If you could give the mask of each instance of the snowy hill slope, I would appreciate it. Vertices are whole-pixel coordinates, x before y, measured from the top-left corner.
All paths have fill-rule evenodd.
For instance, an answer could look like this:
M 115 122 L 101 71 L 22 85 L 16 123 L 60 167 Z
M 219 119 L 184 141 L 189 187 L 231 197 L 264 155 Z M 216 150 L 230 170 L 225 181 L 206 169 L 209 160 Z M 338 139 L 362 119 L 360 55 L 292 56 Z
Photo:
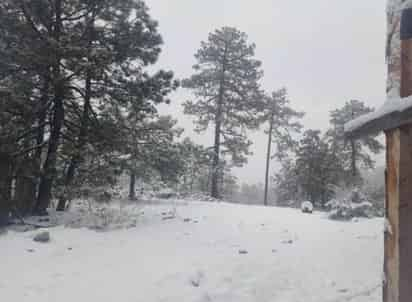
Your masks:
M 56 301 L 64 302 L 83 301 L 110 302 L 114 301 L 131 302 L 300 302 L 337 302 L 352 301 L 356 302 L 381 301 L 382 240 L 383 219 L 365 220 L 354 223 L 346 223 L 327 220 L 322 213 L 306 215 L 297 210 L 236 205 L 221 203 L 181 203 L 177 205 L 176 218 L 164 220 L 166 212 L 173 208 L 171 204 L 152 204 L 144 206 L 144 214 L 134 228 L 108 232 L 98 232 L 86 229 L 75 229 L 60 227 L 49 229 L 53 240 L 47 244 L 41 244 L 31 241 L 36 232 L 17 233 L 13 232 L 0 236 L 0 257 L 1 261 L 0 298 L 5 301 L 33 302 Z

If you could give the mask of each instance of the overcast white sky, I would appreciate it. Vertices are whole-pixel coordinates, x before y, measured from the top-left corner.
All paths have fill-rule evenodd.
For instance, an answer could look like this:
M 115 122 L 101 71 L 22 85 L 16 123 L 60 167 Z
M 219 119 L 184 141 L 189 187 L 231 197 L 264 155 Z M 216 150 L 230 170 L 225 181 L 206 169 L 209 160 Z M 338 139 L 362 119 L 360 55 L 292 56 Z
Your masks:
M 384 55 L 386 27 L 385 0 L 314 0 L 308 1 L 260 0 L 145 0 L 150 9 L 152 17 L 159 21 L 161 33 L 165 43 L 159 63 L 160 67 L 173 70 L 179 79 L 192 75 L 192 66 L 195 62 L 193 55 L 200 46 L 200 41 L 207 39 L 208 33 L 223 26 L 233 26 L 248 34 L 250 42 L 256 43 L 256 57 L 262 61 L 265 74 L 261 85 L 269 92 L 284 86 L 288 88 L 292 105 L 297 109 L 307 112 L 304 122 L 305 127 L 324 130 L 328 127 L 329 111 L 342 106 L 347 100 L 358 99 L 376 108 L 384 102 L 385 94 L 386 68 Z M 266 144 L 266 137 L 260 133 L 252 134 L 254 156 L 250 157 L 248 166 L 234 171 L 241 181 L 253 183 L 263 182 Z M 180 126 L 186 128 L 186 134 L 199 143 L 211 145 L 213 140 L 209 135 L 200 136 L 193 133 L 191 119 L 182 113 L 181 103 L 190 96 L 182 89 L 173 95 L 173 104 L 167 107 L 162 107 L 162 113 L 168 113 L 178 118 Z

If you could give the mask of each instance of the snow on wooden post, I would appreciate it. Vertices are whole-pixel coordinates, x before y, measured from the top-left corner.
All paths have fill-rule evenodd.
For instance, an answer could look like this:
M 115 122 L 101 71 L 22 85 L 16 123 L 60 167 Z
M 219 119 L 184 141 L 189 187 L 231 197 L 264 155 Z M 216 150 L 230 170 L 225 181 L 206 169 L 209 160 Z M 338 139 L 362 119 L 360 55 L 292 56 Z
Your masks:
M 404 125 L 412 124 L 412 91 L 411 84 L 412 76 L 411 37 L 412 25 L 411 16 L 412 0 L 389 0 L 388 9 L 388 34 L 387 41 L 388 45 L 386 50 L 388 67 L 388 78 L 387 87 L 388 99 L 381 108 L 373 112 L 360 117 L 350 122 L 345 125 L 345 130 L 348 137 L 358 138 L 370 134 L 376 134 L 383 131 L 397 128 Z
M 350 137 L 359 137 L 384 131 L 386 136 L 387 146 L 386 197 L 386 220 L 384 269 L 385 275 L 383 297 L 383 302 L 412 302 L 412 0 L 389 0 L 389 6 L 388 19 L 389 23 L 387 52 L 388 56 L 388 99 L 382 108 L 372 113 L 357 119 L 345 125 L 346 135 Z

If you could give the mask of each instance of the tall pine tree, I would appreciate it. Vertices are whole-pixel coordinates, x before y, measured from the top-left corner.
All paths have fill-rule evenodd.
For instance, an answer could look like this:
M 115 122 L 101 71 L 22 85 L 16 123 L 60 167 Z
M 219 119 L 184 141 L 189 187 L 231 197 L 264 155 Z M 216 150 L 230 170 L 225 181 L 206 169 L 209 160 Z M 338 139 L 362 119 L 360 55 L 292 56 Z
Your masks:
M 36 1 L 19 0 L 0 2 L 0 86 L 9 99 L 4 112 L 10 112 L 10 123 L 5 124 L 5 133 L 16 130 L 12 137 L 8 135 L 7 140 L 13 143 L 11 153 L 23 156 L 21 162 L 29 162 L 33 164 L 35 172 L 28 175 L 36 181 L 32 187 L 37 188 L 29 199 L 37 199 L 34 210 L 42 215 L 50 203 L 52 193 L 56 193 L 57 185 L 63 185 L 63 190 L 56 195 L 60 197 L 59 209 L 64 209 L 66 202 L 71 197 L 65 194 L 67 188 L 74 187 L 73 180 L 78 170 L 85 171 L 83 165 L 90 168 L 91 158 L 102 157 L 103 162 L 112 162 L 107 157 L 114 156 L 116 146 L 114 132 L 121 131 L 117 113 L 133 110 L 142 114 L 153 112 L 155 104 L 167 101 L 166 95 L 176 87 L 172 73 L 161 71 L 153 75 L 146 72 L 145 67 L 155 63 L 161 50 L 162 39 L 157 30 L 157 22 L 152 19 L 144 2 L 137 0 L 42 0 Z M 27 169 L 24 164 L 19 164 L 25 174 Z M 16 186 L 25 185 L 17 179 Z
M 341 108 L 334 110 L 330 113 L 330 122 L 332 127 L 327 133 L 327 135 L 333 151 L 340 160 L 343 170 L 343 177 L 346 185 L 359 185 L 362 181 L 360 168 L 370 169 L 374 167 L 374 161 L 370 154 L 378 154 L 383 151 L 384 148 L 381 142 L 377 139 L 377 135 L 371 135 L 358 139 L 346 138 L 344 132 L 344 125 L 348 122 L 362 115 L 372 112 L 374 110 L 366 106 L 363 102 L 356 100 L 352 100 L 348 102 Z
M 258 80 L 262 77 L 261 62 L 254 58 L 255 45 L 248 43 L 246 34 L 241 32 L 235 28 L 225 27 L 210 34 L 207 41 L 201 43 L 201 47 L 195 55 L 197 62 L 193 67 L 195 74 L 183 82 L 183 86 L 193 91 L 195 99 L 184 103 L 185 113 L 196 116 L 197 131 L 204 131 L 214 124 L 214 152 L 212 166 L 211 196 L 215 198 L 220 198 L 219 179 L 222 154 L 230 154 L 234 164 L 241 165 L 246 161 L 246 157 L 249 153 L 250 142 L 247 137 L 246 132 L 247 128 L 254 128 L 258 126 L 257 116 L 261 109 L 261 93 Z
M 302 191 L 302 196 L 307 199 L 316 204 L 324 205 L 333 194 L 331 187 L 339 184 L 339 180 L 336 176 L 336 172 L 339 168 L 339 162 L 333 153 L 330 149 L 330 145 L 321 136 L 320 130 L 308 130 L 304 132 L 303 137 L 300 141 L 297 149 L 295 166 L 298 183 Z
M 294 148 L 297 143 L 293 137 L 293 134 L 299 133 L 302 127 L 298 120 L 303 117 L 304 113 L 298 112 L 290 107 L 290 102 L 287 96 L 287 90 L 284 88 L 277 91 L 273 92 L 271 96 L 265 96 L 265 107 L 263 119 L 269 126 L 266 132 L 268 136 L 266 163 L 264 197 L 264 205 L 268 205 L 269 178 L 270 164 L 271 157 L 276 157 L 280 159 L 283 159 L 286 153 Z M 272 144 L 274 143 L 276 147 L 276 151 L 272 155 Z

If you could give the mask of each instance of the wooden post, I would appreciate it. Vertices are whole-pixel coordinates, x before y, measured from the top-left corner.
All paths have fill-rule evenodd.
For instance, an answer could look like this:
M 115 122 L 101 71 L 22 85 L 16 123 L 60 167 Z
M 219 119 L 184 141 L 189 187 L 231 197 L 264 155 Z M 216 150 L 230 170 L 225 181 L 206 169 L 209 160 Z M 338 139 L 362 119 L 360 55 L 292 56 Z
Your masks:
M 387 220 L 388 228 L 385 238 L 385 276 L 385 302 L 408 302 L 412 301 L 412 259 L 411 255 L 412 251 L 412 126 L 404 126 L 404 127 L 392 130 L 386 132 L 387 144 L 387 172 L 388 176 L 387 181 Z
M 385 237 L 385 256 L 384 267 L 385 276 L 384 291 L 384 302 L 412 302 L 412 124 L 408 124 L 395 129 L 385 131 L 387 143 L 387 182 L 386 186 L 387 194 L 386 207 L 388 228 Z M 412 9 L 407 9 L 402 12 L 401 29 L 401 78 L 400 93 L 401 97 L 407 97 L 412 95 Z

